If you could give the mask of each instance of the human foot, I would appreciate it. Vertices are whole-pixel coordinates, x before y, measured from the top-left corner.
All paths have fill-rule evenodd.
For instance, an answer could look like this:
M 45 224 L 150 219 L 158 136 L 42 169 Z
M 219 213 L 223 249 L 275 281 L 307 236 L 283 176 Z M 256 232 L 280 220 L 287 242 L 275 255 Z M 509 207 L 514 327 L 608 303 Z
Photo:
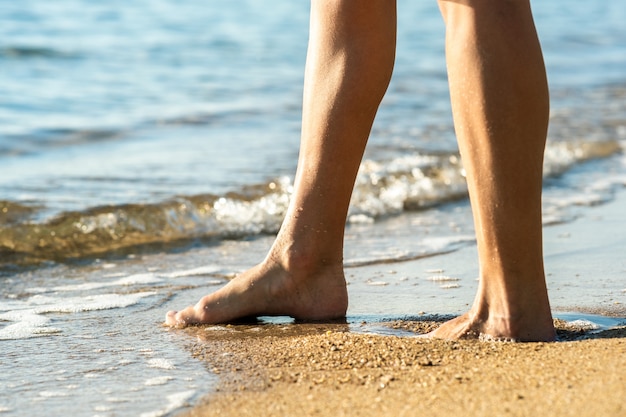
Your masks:
M 166 314 L 165 324 L 169 326 L 183 327 L 192 324 L 213 324 L 229 322 L 240 318 L 263 315 L 274 316 L 279 315 L 290 316 L 300 320 L 327 320 L 345 317 L 348 301 L 345 279 L 341 265 L 319 267 L 314 270 L 307 268 L 284 268 L 281 264 L 270 259 L 239 275 L 218 291 L 205 296 L 194 306 L 190 306 L 181 311 L 171 311 Z
M 556 337 L 552 319 L 550 314 L 541 318 L 537 317 L 519 318 L 515 319 L 502 317 L 491 317 L 483 318 L 471 311 L 463 315 L 443 323 L 440 327 L 425 335 L 425 337 L 451 340 L 466 339 L 494 340 L 499 341 L 529 342 L 548 341 L 555 341 Z

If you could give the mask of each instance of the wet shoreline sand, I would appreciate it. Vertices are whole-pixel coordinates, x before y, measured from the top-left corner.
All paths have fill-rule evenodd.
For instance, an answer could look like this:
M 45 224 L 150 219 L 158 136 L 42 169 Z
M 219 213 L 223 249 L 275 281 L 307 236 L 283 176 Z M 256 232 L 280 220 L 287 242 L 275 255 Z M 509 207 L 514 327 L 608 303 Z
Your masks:
M 587 210 L 574 222 L 545 228 L 546 264 L 553 308 L 557 316 L 564 311 L 598 314 L 615 317 L 620 325 L 610 330 L 590 331 L 584 325 L 556 319 L 560 341 L 556 343 L 521 343 L 427 340 L 411 337 L 436 327 L 441 320 L 431 320 L 430 310 L 422 317 L 394 321 L 394 314 L 407 308 L 404 298 L 398 298 L 400 305 L 389 308 L 388 321 L 376 310 L 403 291 L 402 286 L 366 287 L 362 282 L 380 279 L 380 268 L 370 266 L 348 269 L 348 275 L 360 277 L 348 287 L 352 297 L 347 324 L 247 324 L 201 327 L 178 330 L 194 340 L 189 347 L 191 353 L 221 378 L 218 386 L 190 410 L 182 412 L 180 416 L 274 416 L 313 415 L 406 416 L 493 415 L 610 416 L 626 415 L 626 319 L 625 287 L 626 265 L 624 260 L 626 220 L 626 197 L 621 193 L 609 204 Z M 475 265 L 475 248 L 469 247 L 450 254 L 392 265 L 397 277 L 411 269 L 425 270 L 439 265 L 467 276 Z M 602 290 L 593 278 L 598 277 L 611 288 Z M 472 300 L 456 301 L 459 310 Z
M 301 334 L 280 335 L 275 329 L 268 334 L 240 330 L 238 338 L 207 336 L 202 327 L 196 330 L 201 335 L 191 349 L 195 357 L 204 361 L 221 377 L 216 392 L 203 399 L 196 407 L 181 415 L 188 416 L 270 416 L 317 415 L 407 416 L 418 415 L 441 416 L 459 415 L 490 416 L 498 415 L 617 416 L 626 414 L 626 329 L 622 328 L 598 334 L 591 339 L 553 343 L 518 343 L 462 341 L 454 342 L 356 333 L 328 326 L 315 329 L 301 330 Z

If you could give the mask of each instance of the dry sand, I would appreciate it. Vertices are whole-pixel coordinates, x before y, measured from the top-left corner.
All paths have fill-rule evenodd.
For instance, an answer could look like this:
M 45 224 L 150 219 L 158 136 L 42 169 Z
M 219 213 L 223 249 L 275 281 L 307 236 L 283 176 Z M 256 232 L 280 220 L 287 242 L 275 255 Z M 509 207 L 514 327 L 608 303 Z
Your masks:
M 520 343 L 465 341 L 447 341 L 358 333 L 353 325 L 237 325 L 185 329 L 198 340 L 191 348 L 194 356 L 204 361 L 221 378 L 217 389 L 184 416 L 518 416 L 626 416 L 626 328 L 622 327 L 592 335 L 557 321 L 561 343 Z M 388 326 L 422 332 L 438 326 L 436 322 L 393 322 Z

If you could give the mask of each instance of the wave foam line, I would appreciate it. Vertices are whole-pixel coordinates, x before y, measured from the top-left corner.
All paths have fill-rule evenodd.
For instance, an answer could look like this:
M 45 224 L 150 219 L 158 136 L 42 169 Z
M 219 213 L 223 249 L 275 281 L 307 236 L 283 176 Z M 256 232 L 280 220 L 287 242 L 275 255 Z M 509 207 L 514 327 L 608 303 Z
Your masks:
M 182 197 L 156 204 L 133 204 L 93 208 L 82 212 L 62 213 L 55 218 L 43 223 L 22 222 L 5 224 L 0 230 L 0 257 L 4 262 L 21 264 L 49 260 L 63 260 L 88 256 L 149 244 L 164 244 L 191 239 L 224 239 L 277 233 L 288 206 L 293 187 L 290 178 L 284 177 L 260 185 L 247 187 L 239 192 L 220 196 L 206 195 Z M 425 155 L 417 153 L 385 161 L 365 160 L 360 167 L 350 205 L 348 221 L 354 223 L 370 223 L 381 217 L 397 214 L 409 210 L 419 210 L 466 197 L 467 191 L 464 169 L 458 154 Z M 586 160 L 610 156 L 622 150 L 618 141 L 552 143 L 547 147 L 544 168 L 545 176 L 559 175 L 576 164 Z

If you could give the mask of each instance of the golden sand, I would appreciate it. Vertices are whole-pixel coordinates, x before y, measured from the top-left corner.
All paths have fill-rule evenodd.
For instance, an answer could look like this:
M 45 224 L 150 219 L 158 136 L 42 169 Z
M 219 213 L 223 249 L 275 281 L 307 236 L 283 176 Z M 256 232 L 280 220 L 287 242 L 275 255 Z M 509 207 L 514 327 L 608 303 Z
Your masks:
M 191 352 L 221 378 L 216 391 L 208 395 L 194 408 L 185 412 L 185 416 L 531 416 L 626 416 L 626 327 L 588 335 L 584 329 L 571 328 L 557 321 L 561 343 L 516 343 L 473 341 L 446 341 L 359 333 L 357 329 L 343 325 L 282 325 L 198 327 L 182 330 L 197 338 Z M 388 325 L 395 328 L 423 332 L 439 325 L 433 322 L 395 322 Z

